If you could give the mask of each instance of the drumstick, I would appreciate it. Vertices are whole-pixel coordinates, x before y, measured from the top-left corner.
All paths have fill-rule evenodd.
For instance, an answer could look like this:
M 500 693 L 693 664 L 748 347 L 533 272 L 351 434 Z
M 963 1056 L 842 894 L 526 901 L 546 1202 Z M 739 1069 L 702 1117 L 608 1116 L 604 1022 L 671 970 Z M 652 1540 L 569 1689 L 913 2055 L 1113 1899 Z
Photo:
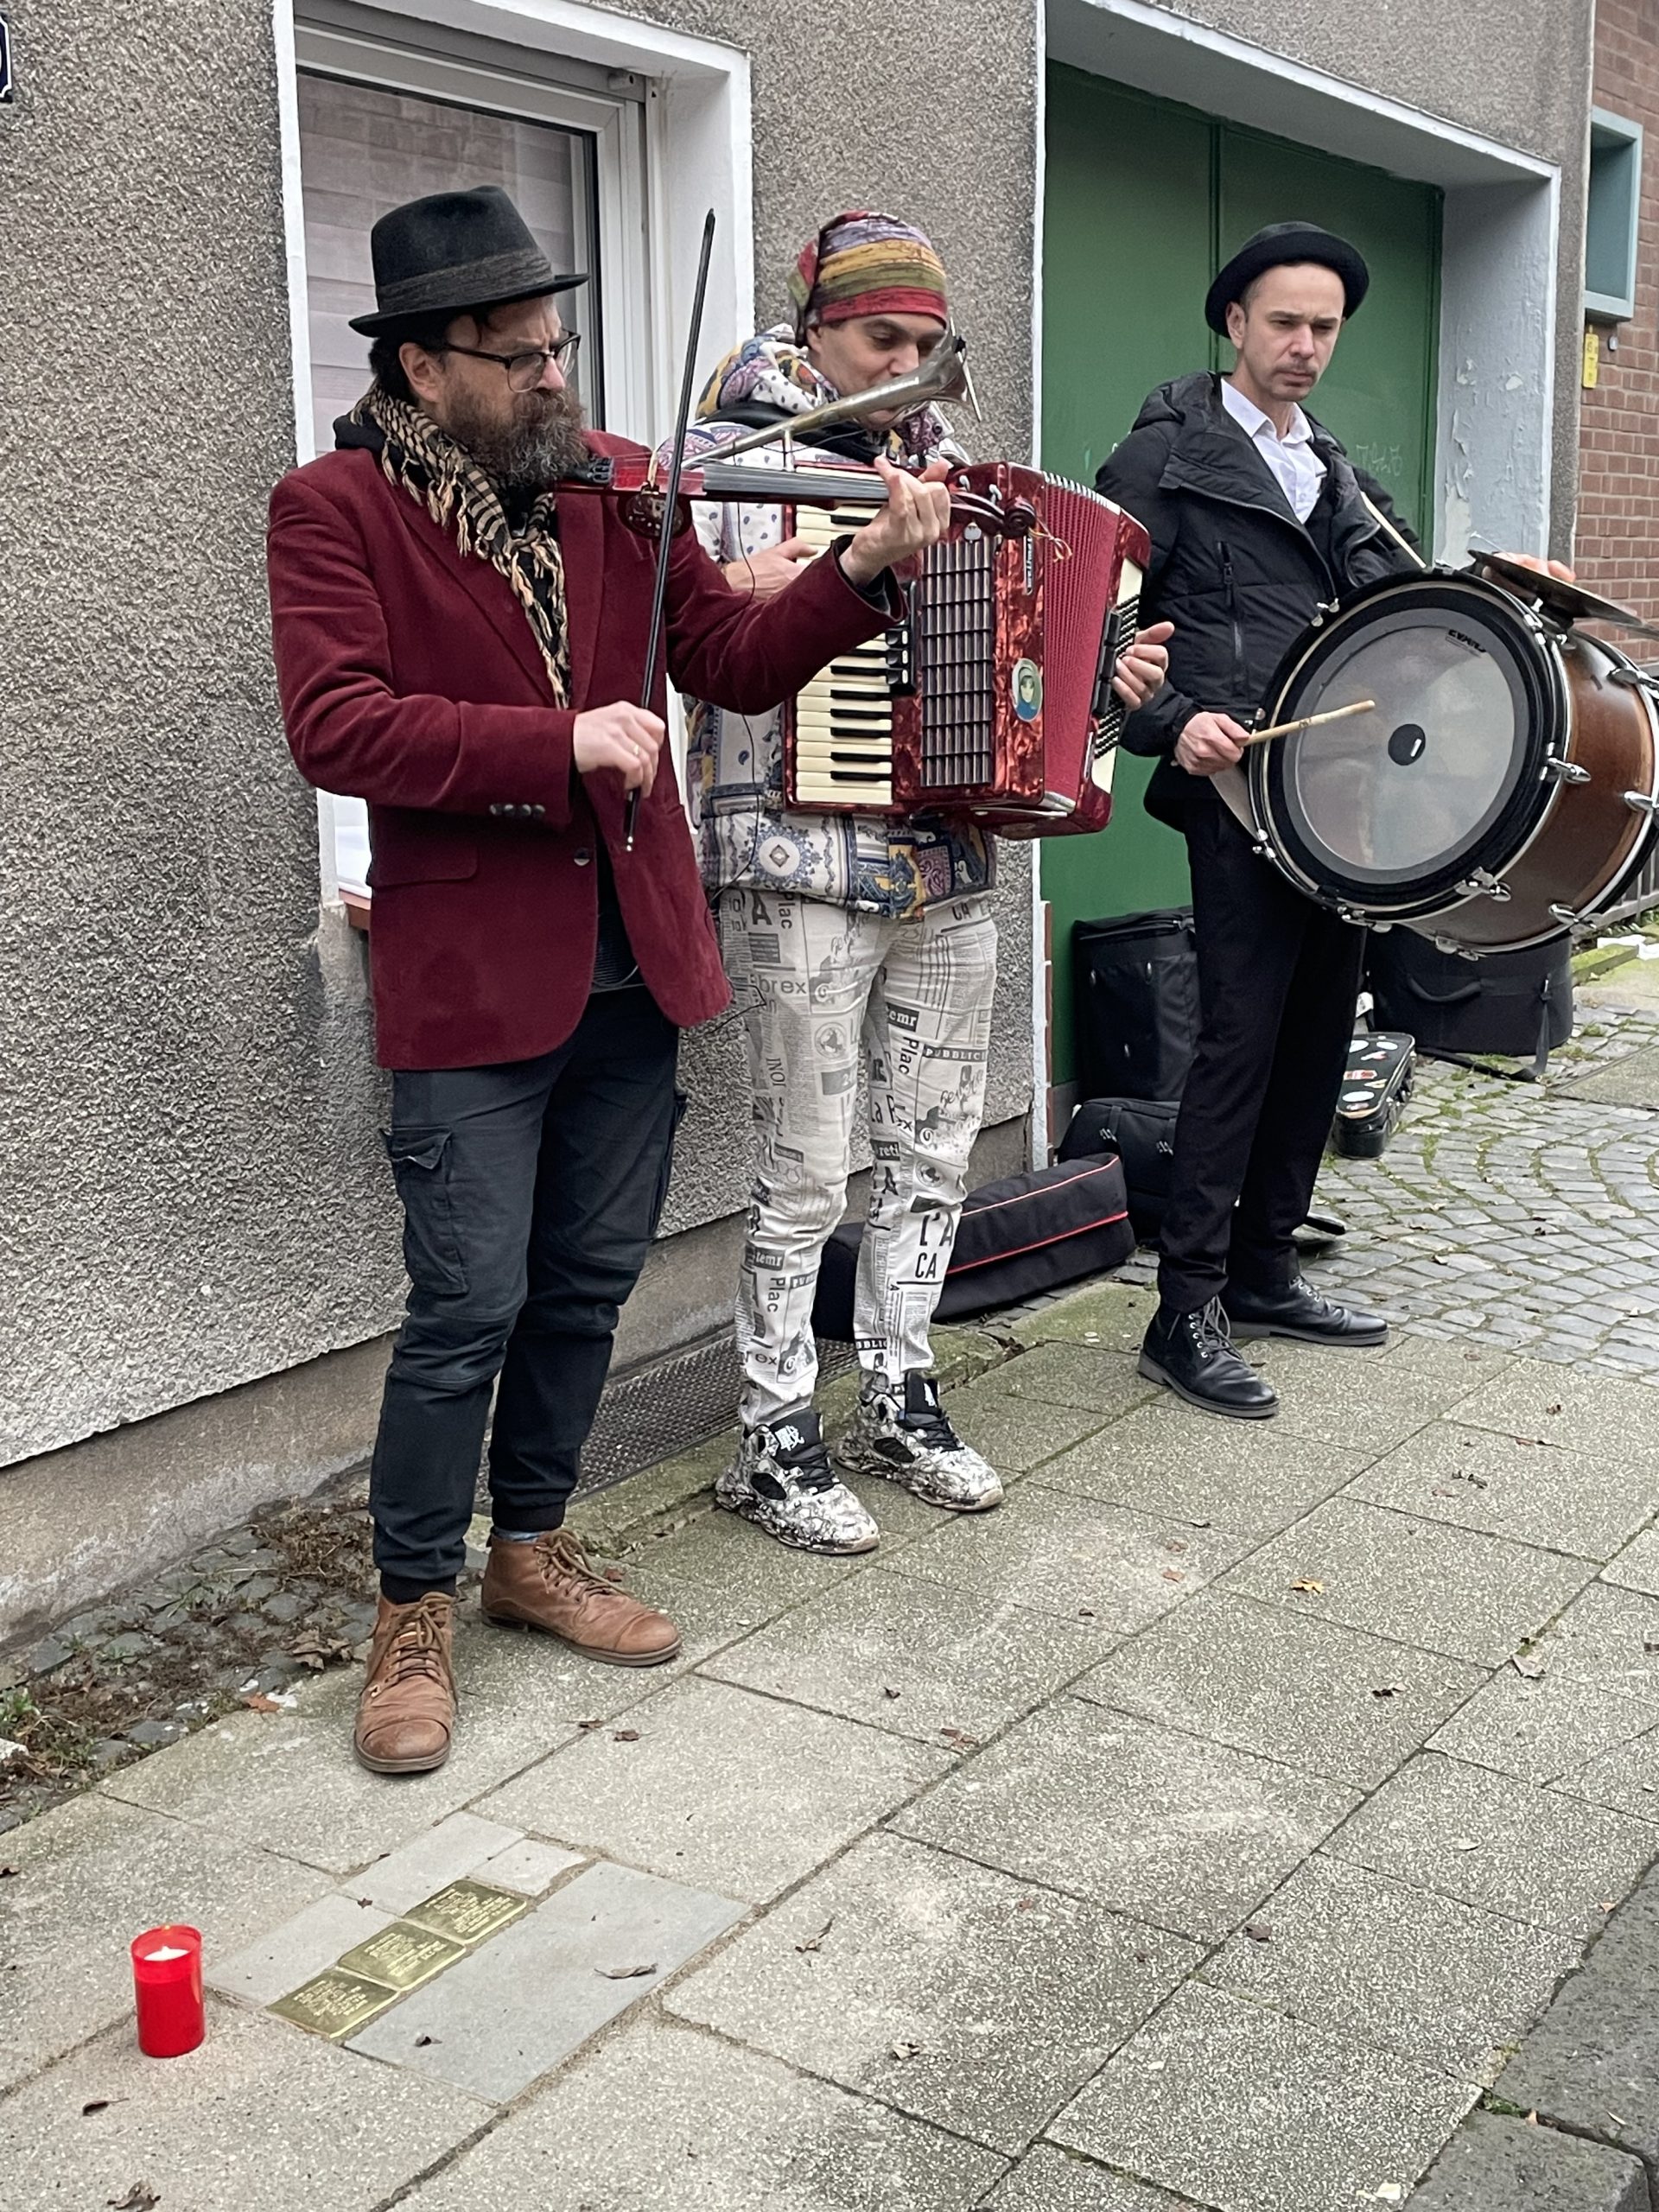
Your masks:
M 1319 726 L 1374 710 L 1376 703 L 1374 700 L 1364 700 L 1338 709 L 1265 728 L 1253 733 L 1243 741 L 1246 746 L 1252 746 Z

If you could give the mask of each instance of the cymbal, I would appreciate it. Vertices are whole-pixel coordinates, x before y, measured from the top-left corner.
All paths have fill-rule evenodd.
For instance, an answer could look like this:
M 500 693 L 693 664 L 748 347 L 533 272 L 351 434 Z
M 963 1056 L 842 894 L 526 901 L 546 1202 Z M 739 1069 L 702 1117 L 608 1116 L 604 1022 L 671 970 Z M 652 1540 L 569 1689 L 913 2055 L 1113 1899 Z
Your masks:
M 1569 620 L 1595 620 L 1605 622 L 1645 638 L 1659 639 L 1659 627 L 1578 584 L 1538 571 L 1505 556 L 1478 547 L 1470 548 L 1471 563 L 1539 600 L 1547 608 Z

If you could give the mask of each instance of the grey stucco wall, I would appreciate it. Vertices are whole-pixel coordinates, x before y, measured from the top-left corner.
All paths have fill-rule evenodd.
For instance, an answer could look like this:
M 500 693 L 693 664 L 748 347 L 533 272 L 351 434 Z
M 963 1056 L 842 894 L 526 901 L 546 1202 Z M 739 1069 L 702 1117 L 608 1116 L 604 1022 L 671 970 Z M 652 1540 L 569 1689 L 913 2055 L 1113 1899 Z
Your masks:
M 359 942 L 318 909 L 315 805 L 287 760 L 270 671 L 262 559 L 264 498 L 294 454 L 278 143 L 270 12 L 210 0 L 11 0 L 18 99 L 0 114 L 0 297 L 37 306 L 0 328 L 0 757 L 7 833 L 0 850 L 0 1465 L 223 1390 L 381 1333 L 395 1321 L 401 1285 Z M 757 264 L 764 310 L 781 307 L 783 271 L 803 236 L 840 205 L 894 204 L 932 228 L 953 270 L 988 414 L 982 449 L 1027 452 L 1034 102 L 1030 17 L 953 2 L 930 18 L 927 70 L 893 69 L 890 47 L 795 11 L 694 2 L 657 15 L 754 51 Z M 705 1224 L 742 1202 L 748 1137 L 735 1033 L 725 1030 L 687 1048 L 688 1117 L 666 1227 Z M 1030 1093 L 1028 855 L 1016 850 L 1004 871 L 1004 970 L 990 1117 L 1024 1113 Z M 965 174 L 942 159 L 933 133 L 939 84 L 999 84 L 995 149 Z
M 17 99 L 0 113 L 0 761 L 6 832 L 0 848 L 0 1459 L 11 1460 L 277 1370 L 380 1331 L 392 1313 L 399 1279 L 376 1140 L 377 1107 L 358 950 L 318 924 L 315 810 L 283 748 L 266 642 L 261 535 L 267 489 L 292 457 L 289 359 L 270 13 L 211 0 L 11 0 Z
M 1592 76 L 1594 0 L 1389 0 L 1386 5 L 1332 5 L 1332 0 L 1186 0 L 1169 10 L 1560 165 L 1561 186 L 1552 496 L 1554 552 L 1568 552 L 1576 502 L 1584 177 Z

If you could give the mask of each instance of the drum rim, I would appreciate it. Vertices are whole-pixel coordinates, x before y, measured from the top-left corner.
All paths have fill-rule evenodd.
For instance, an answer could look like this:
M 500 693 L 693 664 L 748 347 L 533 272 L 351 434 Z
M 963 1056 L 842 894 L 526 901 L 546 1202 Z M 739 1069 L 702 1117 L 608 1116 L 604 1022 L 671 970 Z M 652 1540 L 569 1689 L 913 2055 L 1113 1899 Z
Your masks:
M 1507 588 L 1471 571 L 1439 565 L 1424 571 L 1392 574 L 1347 594 L 1299 637 L 1281 658 L 1265 695 L 1264 721 L 1294 718 L 1289 693 L 1305 666 L 1351 626 L 1351 618 L 1377 602 L 1395 598 L 1408 604 L 1426 592 L 1431 605 L 1448 592 L 1461 592 L 1481 602 L 1483 613 L 1509 623 L 1535 652 L 1516 655 L 1524 676 L 1538 676 L 1542 720 L 1529 736 L 1529 760 L 1487 835 L 1488 843 L 1502 851 L 1488 869 L 1494 876 L 1514 866 L 1541 832 L 1557 801 L 1557 787 L 1542 780 L 1542 765 L 1568 729 L 1568 699 L 1557 640 L 1532 608 Z M 1250 764 L 1250 802 L 1259 834 L 1276 867 L 1306 895 L 1359 921 L 1410 921 L 1442 916 L 1466 901 L 1457 888 L 1489 863 L 1472 853 L 1414 879 L 1408 895 L 1390 894 L 1385 886 L 1311 872 L 1306 843 L 1291 829 L 1282 799 L 1275 806 L 1276 785 L 1282 787 L 1283 756 L 1275 746 L 1258 748 Z

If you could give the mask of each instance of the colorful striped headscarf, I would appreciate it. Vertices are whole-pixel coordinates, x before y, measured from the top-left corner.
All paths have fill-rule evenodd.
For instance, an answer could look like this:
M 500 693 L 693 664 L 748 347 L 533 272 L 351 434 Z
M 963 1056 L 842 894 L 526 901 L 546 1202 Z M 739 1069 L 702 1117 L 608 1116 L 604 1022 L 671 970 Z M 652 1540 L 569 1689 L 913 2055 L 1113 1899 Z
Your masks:
M 849 211 L 832 218 L 802 251 L 789 279 L 789 292 L 795 308 L 798 340 L 814 325 L 880 314 L 917 314 L 948 320 L 945 271 L 938 254 L 921 230 L 880 212 Z

